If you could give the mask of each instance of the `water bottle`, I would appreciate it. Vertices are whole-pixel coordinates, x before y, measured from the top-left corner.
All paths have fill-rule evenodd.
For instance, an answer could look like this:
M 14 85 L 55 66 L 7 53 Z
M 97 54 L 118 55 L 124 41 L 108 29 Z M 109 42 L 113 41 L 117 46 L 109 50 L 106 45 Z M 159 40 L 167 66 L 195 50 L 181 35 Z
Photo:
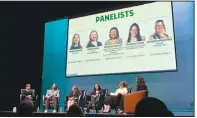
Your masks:
M 63 110 L 62 107 L 60 107 L 59 111 L 61 114 Z
M 103 113 L 103 106 L 101 109 L 101 113 Z
M 16 113 L 17 112 L 17 108 L 15 107 L 13 107 L 13 112 Z
M 38 106 L 37 111 L 38 113 L 40 111 Z

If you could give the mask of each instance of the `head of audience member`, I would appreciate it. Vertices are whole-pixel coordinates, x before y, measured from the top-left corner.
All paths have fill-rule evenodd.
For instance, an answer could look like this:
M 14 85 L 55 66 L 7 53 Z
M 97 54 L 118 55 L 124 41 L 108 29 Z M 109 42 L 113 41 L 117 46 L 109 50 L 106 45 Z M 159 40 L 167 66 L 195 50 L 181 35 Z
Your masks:
M 67 116 L 70 117 L 83 117 L 84 115 L 80 107 L 78 106 L 80 105 L 74 104 L 70 106 L 68 111 L 67 112 Z
M 127 88 L 127 83 L 123 81 L 122 82 L 121 81 L 119 85 L 120 89 L 125 88 Z
M 166 31 L 165 25 L 163 20 L 157 20 L 155 23 L 155 33 L 162 34 L 160 33 L 165 33 Z
M 147 86 L 143 77 L 142 76 L 138 76 L 136 79 L 136 85 L 137 91 L 143 90 L 147 90 Z
M 119 38 L 119 33 L 117 28 L 116 27 L 112 27 L 110 30 L 109 36 L 110 38 L 110 40 L 115 40 Z
M 140 30 L 139 25 L 137 23 L 133 23 L 130 27 L 128 39 L 127 43 L 128 42 L 130 42 L 132 38 L 136 38 L 138 40 L 136 41 L 141 41 Z
M 32 102 L 33 101 L 28 100 L 24 100 L 22 101 L 21 101 L 18 112 L 19 116 L 24 117 L 32 116 L 33 114 L 34 106 Z
M 31 88 L 31 85 L 30 84 L 26 84 L 25 88 L 28 92 Z
M 94 87 L 94 91 L 100 91 L 101 89 L 101 88 L 99 84 L 95 84 Z
M 52 90 L 57 90 L 57 84 L 55 83 L 53 83 L 52 88 Z
M 166 105 L 160 100 L 156 98 L 151 97 L 147 97 L 138 102 L 137 106 L 136 104 L 135 112 L 135 116 L 138 117 L 169 117 L 173 116 L 173 113 L 169 111 L 168 110 Z

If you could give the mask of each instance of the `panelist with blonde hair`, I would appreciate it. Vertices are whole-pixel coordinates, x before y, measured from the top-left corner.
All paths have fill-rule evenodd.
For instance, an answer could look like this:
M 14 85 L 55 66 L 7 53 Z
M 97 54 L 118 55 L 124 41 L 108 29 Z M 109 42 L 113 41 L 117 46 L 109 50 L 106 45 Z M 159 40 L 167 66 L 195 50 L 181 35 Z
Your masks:
M 169 38 L 169 37 L 166 33 L 166 27 L 163 20 L 157 20 L 155 23 L 155 33 L 154 34 L 150 36 L 150 40 L 158 39 L 165 38 Z
M 76 85 L 72 87 L 72 90 L 68 97 L 69 97 L 67 103 L 67 109 L 68 111 L 69 107 L 75 103 L 77 103 L 79 97 L 81 93 L 80 92 L 78 89 L 78 87 Z
M 107 113 L 110 111 L 112 105 L 114 105 L 119 106 L 119 105 L 121 101 L 122 96 L 126 95 L 128 92 L 128 87 L 126 82 L 122 81 L 121 83 L 120 81 L 119 88 L 114 92 L 116 93 L 110 93 L 110 96 L 107 96 L 104 102 L 104 111 L 102 112 Z

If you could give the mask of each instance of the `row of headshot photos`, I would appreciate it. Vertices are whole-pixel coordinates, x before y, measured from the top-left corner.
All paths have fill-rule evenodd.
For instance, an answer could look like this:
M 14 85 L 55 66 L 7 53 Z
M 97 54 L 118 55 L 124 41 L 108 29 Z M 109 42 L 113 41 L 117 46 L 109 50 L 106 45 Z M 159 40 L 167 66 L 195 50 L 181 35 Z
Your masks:
M 169 38 L 170 37 L 166 34 L 166 30 L 165 25 L 163 20 L 157 20 L 155 23 L 155 32 L 150 36 L 150 40 L 165 38 Z M 142 36 L 141 37 L 139 25 L 136 23 L 134 23 L 130 26 L 128 38 L 127 41 L 127 43 L 139 41 L 144 41 L 146 37 Z M 110 39 L 105 42 L 105 46 L 118 44 L 122 44 L 122 40 L 119 36 L 119 32 L 117 28 L 115 27 L 113 27 L 110 29 L 109 36 Z M 102 45 L 102 44 L 98 39 L 98 34 L 96 30 L 91 31 L 91 32 L 89 36 L 89 40 L 87 46 L 86 44 L 86 48 L 95 47 L 103 46 Z M 76 34 L 73 35 L 72 42 L 70 49 L 71 50 L 78 49 L 82 49 L 82 47 L 80 43 L 80 35 L 76 33 Z

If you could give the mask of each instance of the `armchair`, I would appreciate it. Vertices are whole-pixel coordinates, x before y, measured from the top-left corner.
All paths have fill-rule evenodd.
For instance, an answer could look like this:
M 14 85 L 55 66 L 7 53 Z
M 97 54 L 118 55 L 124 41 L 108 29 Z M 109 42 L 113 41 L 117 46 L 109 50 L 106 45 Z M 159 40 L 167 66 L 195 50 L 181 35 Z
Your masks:
M 129 88 L 128 86 L 128 93 L 131 93 L 132 89 L 132 87 Z
M 85 105 L 86 98 L 85 98 L 87 90 L 80 90 L 81 95 L 79 97 L 77 103 L 80 107 L 84 107 Z M 65 111 L 67 107 L 67 102 L 69 98 L 70 97 L 66 96 L 65 105 Z
M 131 93 L 130 93 L 124 96 L 124 112 L 127 113 L 134 113 L 135 112 L 135 108 L 138 102 L 143 99 L 143 98 L 148 97 L 148 91 L 146 90 L 141 90 L 143 91 L 139 91 Z
M 33 102 L 35 110 L 38 106 L 38 99 L 39 95 L 35 95 L 35 89 L 31 89 L 29 90 L 33 92 L 32 100 L 31 101 Z M 24 98 L 23 99 L 23 94 L 25 91 L 25 89 L 21 89 L 20 99 L 20 103 Z
M 98 100 L 95 105 L 95 109 L 93 107 L 90 109 L 98 110 L 101 110 L 104 105 L 104 101 L 106 96 L 107 96 L 108 92 L 108 89 L 104 89 L 102 90 L 103 94 L 104 95 L 100 95 L 98 99 Z M 91 96 L 90 95 L 86 95 L 86 105 L 85 106 L 87 107 L 91 100 Z M 97 112 L 98 112 L 99 111 L 97 111 Z

